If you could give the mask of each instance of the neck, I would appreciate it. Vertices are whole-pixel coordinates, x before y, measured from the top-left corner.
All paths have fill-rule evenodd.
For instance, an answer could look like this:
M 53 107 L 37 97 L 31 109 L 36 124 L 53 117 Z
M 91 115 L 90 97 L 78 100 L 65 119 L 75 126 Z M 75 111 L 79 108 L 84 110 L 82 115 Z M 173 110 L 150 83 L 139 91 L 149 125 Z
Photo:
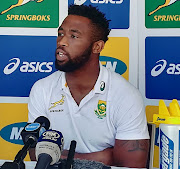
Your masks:
M 66 72 L 65 74 L 67 83 L 69 87 L 70 87 L 72 83 L 73 85 L 82 87 L 85 86 L 83 87 L 88 87 L 89 89 L 89 87 L 93 88 L 99 75 L 100 68 L 99 61 L 96 63 L 89 63 L 85 65 L 79 69 L 73 72 Z
M 88 62 L 79 69 L 75 71 L 71 72 L 66 72 L 65 77 L 66 77 L 66 81 L 72 96 L 77 104 L 78 105 L 79 105 L 81 101 L 94 87 L 99 75 L 100 70 L 99 59 L 94 59 L 96 60 L 90 61 Z

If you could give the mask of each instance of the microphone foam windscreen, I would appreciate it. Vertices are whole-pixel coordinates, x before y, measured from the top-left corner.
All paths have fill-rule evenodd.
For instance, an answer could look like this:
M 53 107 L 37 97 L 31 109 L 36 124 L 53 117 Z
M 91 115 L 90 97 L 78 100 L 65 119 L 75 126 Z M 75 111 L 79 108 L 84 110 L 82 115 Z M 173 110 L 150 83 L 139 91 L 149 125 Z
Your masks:
M 36 146 L 36 159 L 37 157 L 37 160 L 39 155 L 44 153 L 49 155 L 53 158 L 52 159 L 51 165 L 59 161 L 64 144 L 63 136 L 61 132 L 53 130 L 47 130 L 42 134 L 38 140 L 38 142 Z

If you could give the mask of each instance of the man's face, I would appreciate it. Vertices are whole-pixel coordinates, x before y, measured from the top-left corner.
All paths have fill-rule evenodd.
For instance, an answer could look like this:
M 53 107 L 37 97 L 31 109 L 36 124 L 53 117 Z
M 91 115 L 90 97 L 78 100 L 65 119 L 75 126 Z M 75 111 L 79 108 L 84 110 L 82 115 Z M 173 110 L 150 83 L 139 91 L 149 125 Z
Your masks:
M 56 69 L 66 72 L 71 72 L 81 67 L 90 59 L 92 48 L 92 44 L 91 34 L 92 32 L 91 21 L 87 18 L 80 16 L 73 15 L 69 15 L 63 22 L 58 31 L 57 45 L 56 54 L 56 59 L 55 66 L 56 64 Z

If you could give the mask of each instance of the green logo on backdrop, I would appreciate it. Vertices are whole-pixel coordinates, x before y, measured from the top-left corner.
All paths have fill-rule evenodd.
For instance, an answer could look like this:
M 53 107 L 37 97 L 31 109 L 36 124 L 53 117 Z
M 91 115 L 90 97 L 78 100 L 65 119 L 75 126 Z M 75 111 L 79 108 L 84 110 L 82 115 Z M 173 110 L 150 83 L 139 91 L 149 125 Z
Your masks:
M 1 0 L 0 11 L 0 26 L 3 27 L 29 27 L 48 28 L 57 28 L 59 25 L 59 0 Z
M 146 0 L 145 3 L 145 24 L 146 28 L 180 28 L 180 1 L 178 0 Z

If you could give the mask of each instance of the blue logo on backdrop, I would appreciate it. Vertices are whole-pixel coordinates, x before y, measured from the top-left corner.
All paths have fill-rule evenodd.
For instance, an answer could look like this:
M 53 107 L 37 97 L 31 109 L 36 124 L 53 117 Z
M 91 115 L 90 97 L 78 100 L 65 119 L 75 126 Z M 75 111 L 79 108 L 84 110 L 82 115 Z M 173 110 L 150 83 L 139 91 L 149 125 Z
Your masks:
M 53 36 L 10 36 L 2 35 L 0 38 L 0 44 L 1 48 L 0 53 L 1 58 L 0 59 L 1 64 L 0 71 L 1 82 L 0 85 L 0 96 L 28 97 L 31 88 L 34 83 L 39 79 L 47 76 L 55 71 L 54 64 L 55 57 L 56 41 L 57 37 Z
M 104 13 L 105 13 L 106 16 L 108 20 L 112 20 L 110 22 L 110 28 L 113 29 L 128 29 L 129 27 L 129 16 L 130 0 L 70 0 L 68 1 L 69 5 L 72 4 L 82 5 L 82 4 L 86 5 L 90 5 L 98 7 L 98 9 Z
M 126 72 L 127 68 L 126 64 L 120 60 L 118 60 L 118 59 L 106 56 L 100 56 L 99 60 L 100 60 L 102 65 L 106 67 L 107 69 L 111 69 L 110 70 L 120 74 L 121 75 Z M 105 65 L 103 64 L 104 62 L 105 64 Z
M 23 145 L 23 143 L 22 138 L 20 134 L 24 127 L 27 123 L 25 122 L 20 122 L 22 123 L 17 123 L 11 124 L 2 128 L 0 132 L 0 136 L 5 140 L 11 143 Z
M 180 58 L 179 51 L 180 37 L 147 37 L 145 41 L 145 48 L 146 80 L 146 97 L 150 99 L 165 99 L 170 100 L 175 99 L 180 100 L 179 90 L 180 82 Z

